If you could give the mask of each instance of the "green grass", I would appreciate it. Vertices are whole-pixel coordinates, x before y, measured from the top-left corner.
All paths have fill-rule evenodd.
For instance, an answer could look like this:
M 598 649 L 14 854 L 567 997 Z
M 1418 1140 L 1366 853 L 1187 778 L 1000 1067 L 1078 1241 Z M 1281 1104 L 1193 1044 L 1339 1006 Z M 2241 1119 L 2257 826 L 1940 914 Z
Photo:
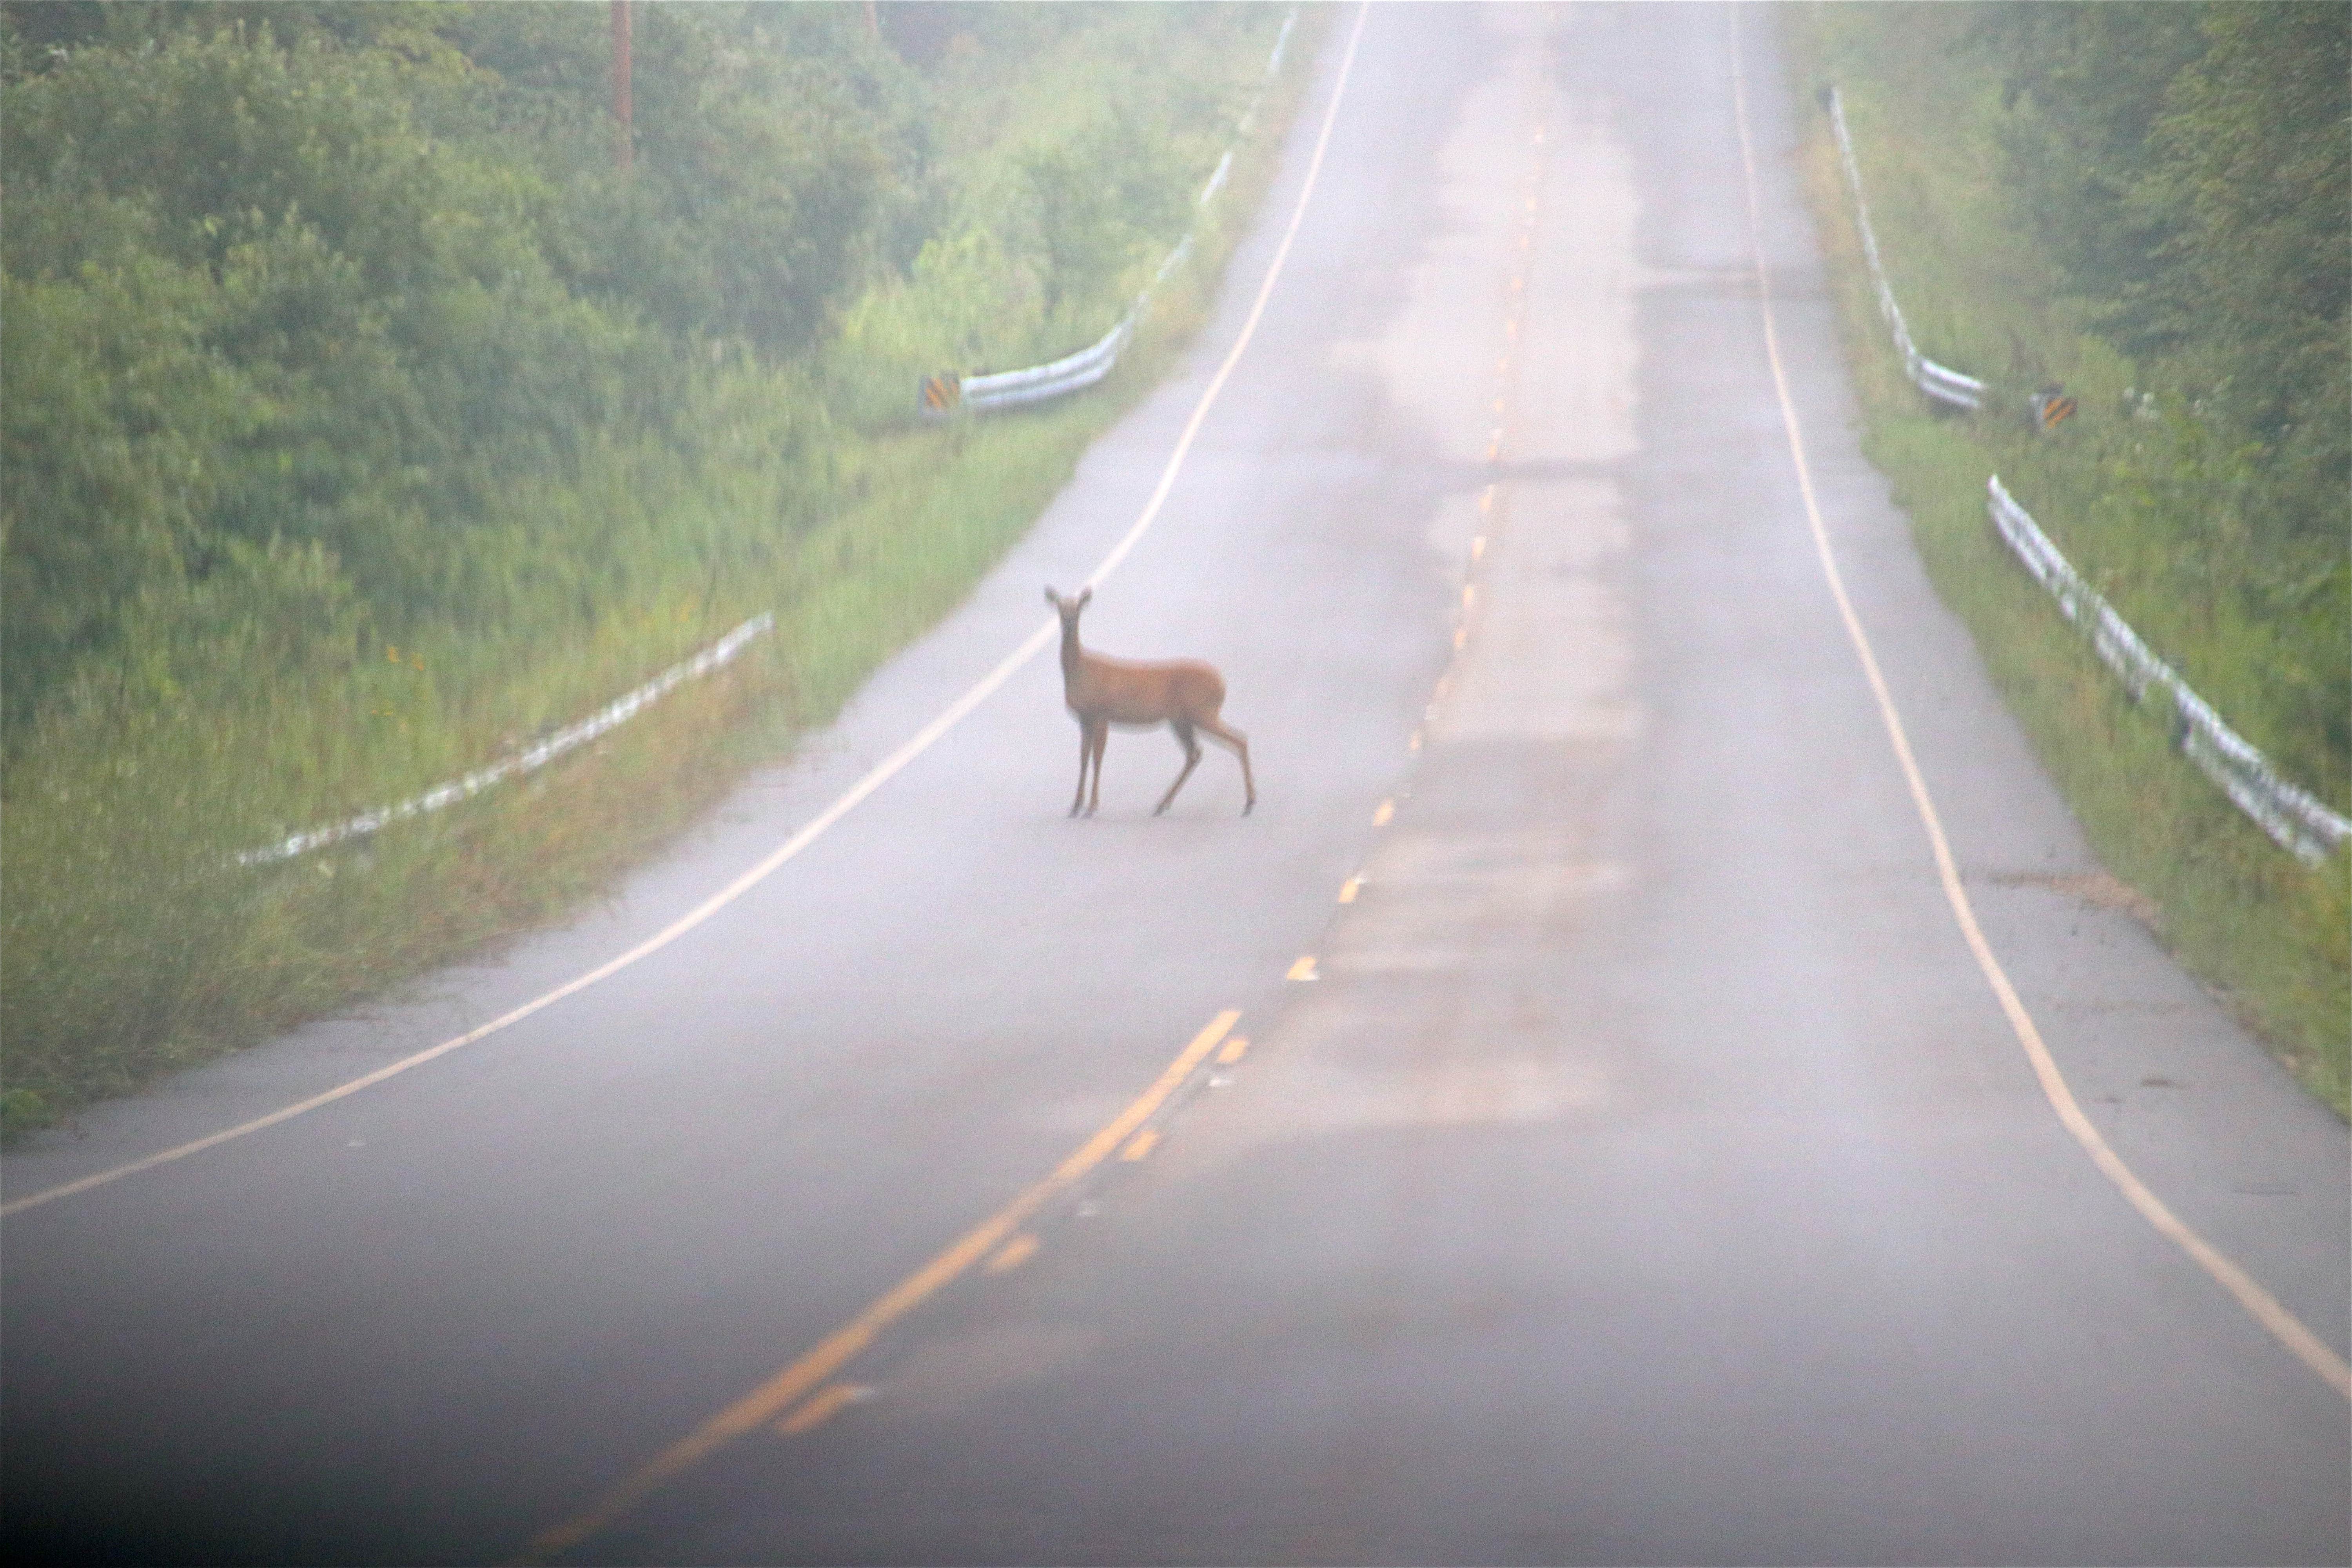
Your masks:
M 0 1133 L 9 1137 L 68 1118 L 77 1108 L 378 994 L 438 964 L 574 910 L 704 812 L 749 768 L 786 756 L 799 736 L 829 721 L 875 668 L 953 608 L 1060 490 L 1088 445 L 1151 387 L 1198 327 L 1241 225 L 1264 194 L 1312 42 L 1300 37 L 1239 153 L 1229 190 L 1201 219 L 1192 260 L 1166 281 L 1121 365 L 1097 388 L 1048 405 L 986 419 L 831 429 L 821 445 L 823 521 L 788 527 L 775 465 L 750 458 L 656 488 L 671 508 L 644 499 L 660 453 L 617 454 L 579 503 L 651 531 L 632 596 L 520 626 L 497 640 L 449 635 L 396 649 L 367 645 L 299 679 L 186 686 L 163 674 L 125 668 L 48 714 L 12 770 L 0 829 L 0 996 L 6 1049 Z M 235 854 L 418 792 L 585 714 L 761 609 L 774 610 L 777 628 L 722 672 L 683 688 L 587 748 L 460 805 L 272 868 L 237 868 Z M 779 440 L 787 411 L 807 405 L 791 374 L 745 368 L 724 408 L 748 447 Z M 683 539 L 744 535 L 746 516 L 761 570 L 751 582 L 728 581 Z M 1261 65 L 1273 24 L 1233 51 L 1235 80 Z
M 2137 708 L 2050 598 L 2009 555 L 1984 514 L 1985 478 L 1996 470 L 2075 563 L 2231 723 L 2340 809 L 2347 788 L 2343 760 L 2305 743 L 2287 715 L 2265 700 L 2264 672 L 2292 656 L 2273 629 L 2218 612 L 2134 527 L 2135 508 L 2161 503 L 2104 483 L 2117 452 L 2151 437 L 2126 404 L 2134 366 L 2081 328 L 1987 172 L 1997 167 L 1989 115 L 1996 86 L 1937 63 L 1936 28 L 1958 22 L 1909 11 L 1907 44 L 1891 45 L 1874 7 L 1790 12 L 1791 89 L 1806 116 L 1805 184 L 1829 258 L 1864 420 L 1864 451 L 1890 481 L 1937 590 L 1970 628 L 1987 667 L 2105 865 L 2154 905 L 2156 931 L 2187 969 L 2233 1008 L 2315 1095 L 2346 1115 L 2352 1074 L 2352 857 L 2340 853 L 2314 871 L 2278 847 L 2172 746 L 2159 717 Z M 1827 116 L 1813 108 L 1815 89 L 1833 81 L 1843 97 L 1884 258 L 1919 347 L 1931 358 L 1994 381 L 2006 395 L 1974 417 L 1935 412 L 1904 377 L 1873 295 Z M 2053 438 L 2033 436 L 2022 416 L 2021 391 L 2061 380 L 2084 409 Z

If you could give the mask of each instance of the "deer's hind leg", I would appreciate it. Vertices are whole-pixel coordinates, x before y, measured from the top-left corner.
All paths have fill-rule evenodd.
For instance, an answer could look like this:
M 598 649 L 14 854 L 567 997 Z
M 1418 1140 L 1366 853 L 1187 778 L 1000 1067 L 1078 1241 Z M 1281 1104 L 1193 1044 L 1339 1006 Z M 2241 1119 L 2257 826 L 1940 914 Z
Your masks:
M 1164 814 L 1178 792 L 1197 765 L 1202 754 L 1202 749 L 1194 736 L 1192 722 L 1182 720 L 1171 720 L 1171 727 L 1184 749 L 1186 760 L 1182 768 L 1154 811 L 1154 816 Z
M 1196 721 L 1200 729 L 1237 754 L 1243 773 L 1245 790 L 1245 803 L 1243 815 L 1248 815 L 1255 805 L 1255 789 L 1251 768 L 1247 739 L 1244 733 L 1213 719 Z

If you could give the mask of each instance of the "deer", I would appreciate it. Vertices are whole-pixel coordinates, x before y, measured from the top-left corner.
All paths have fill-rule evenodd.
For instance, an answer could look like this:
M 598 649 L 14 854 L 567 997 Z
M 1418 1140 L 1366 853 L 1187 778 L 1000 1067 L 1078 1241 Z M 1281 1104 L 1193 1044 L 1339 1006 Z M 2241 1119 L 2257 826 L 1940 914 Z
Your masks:
M 1219 670 L 1201 660 L 1141 661 L 1110 658 L 1081 647 L 1077 622 L 1093 595 L 1091 586 L 1066 599 L 1048 585 L 1045 596 L 1059 615 L 1066 702 L 1081 728 L 1078 789 L 1068 815 L 1093 816 L 1098 805 L 1101 765 L 1110 727 L 1150 728 L 1167 723 L 1185 751 L 1184 765 L 1153 811 L 1155 816 L 1165 813 L 1203 754 L 1195 731 L 1203 732 L 1238 755 L 1245 789 L 1244 816 L 1255 807 L 1255 794 L 1246 736 L 1219 720 L 1226 688 Z M 1088 766 L 1092 766 L 1093 792 L 1088 795 Z

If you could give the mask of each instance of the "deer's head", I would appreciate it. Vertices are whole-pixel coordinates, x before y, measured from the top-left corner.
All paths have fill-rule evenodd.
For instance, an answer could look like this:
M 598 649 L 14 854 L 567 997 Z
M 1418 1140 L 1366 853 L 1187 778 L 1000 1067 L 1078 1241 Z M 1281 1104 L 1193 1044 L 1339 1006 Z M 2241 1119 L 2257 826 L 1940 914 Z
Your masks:
M 1045 589 L 1045 599 L 1055 608 L 1066 634 L 1075 635 L 1078 617 L 1092 597 L 1092 587 L 1082 588 L 1075 597 L 1066 598 L 1049 586 Z

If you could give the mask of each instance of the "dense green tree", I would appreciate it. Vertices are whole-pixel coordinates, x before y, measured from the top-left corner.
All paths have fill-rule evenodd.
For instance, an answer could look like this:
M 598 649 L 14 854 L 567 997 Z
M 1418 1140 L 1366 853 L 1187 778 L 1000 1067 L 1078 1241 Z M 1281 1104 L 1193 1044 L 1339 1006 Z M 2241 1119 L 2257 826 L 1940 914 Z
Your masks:
M 2206 6 L 2199 18 L 2207 48 L 2169 82 L 2154 132 L 2155 161 L 2143 184 L 2146 205 L 2174 214 L 2173 234 L 2156 259 L 2164 271 L 2154 292 L 2173 338 L 2193 353 L 2231 407 L 2261 437 L 2294 453 L 2298 483 L 2342 482 L 2352 453 L 2352 394 L 2347 394 L 2347 304 L 2352 298 L 2352 8 L 2332 3 Z
M 513 500 L 576 473 L 583 456 L 647 434 L 683 443 L 705 342 L 730 338 L 777 356 L 805 350 L 872 262 L 874 213 L 894 177 L 883 121 L 817 62 L 790 58 L 741 17 L 665 10 L 646 30 L 644 155 L 625 180 L 608 167 L 603 19 L 587 6 L 203 5 L 6 11 L 7 222 L 0 227 L 6 485 L 0 625 L 8 714 L 21 720 L 81 661 L 116 650 L 128 616 L 160 616 L 217 574 L 289 583 L 283 561 L 337 574 L 378 620 L 491 621 L 504 611 L 514 571 L 545 574 L 593 540 L 554 538 Z M 468 44 L 524 70 L 520 86 L 463 52 Z
M 1023 160 L 1048 279 L 1045 300 L 1049 311 L 1071 300 L 1096 302 L 1110 297 L 1118 279 L 1138 264 L 1160 253 L 1182 233 L 1188 211 L 1181 174 L 1171 166 L 1166 139 L 1140 115 L 1127 111 L 1098 121 L 1065 143 L 1034 151 Z
M 2328 0 L 2282 0 L 2273 4 L 2131 4 L 1988 7 L 1976 35 L 2001 64 L 2011 178 L 2073 289 L 2122 350 L 2140 358 L 2174 356 L 2194 395 L 2220 400 L 2266 440 L 2315 422 L 2341 432 L 2352 420 L 2334 405 L 2346 361 L 2346 301 L 2352 289 L 2352 8 Z
M 2000 5 L 1979 8 L 1975 37 L 1996 56 L 2001 73 L 2010 180 L 2074 290 L 2098 302 L 2099 319 L 2128 352 L 2144 352 L 2162 341 L 2161 330 L 2145 319 L 2145 300 L 2164 246 L 2180 226 L 2177 211 L 2147 199 L 2147 186 L 2159 154 L 2154 134 L 2168 83 L 2205 47 L 2195 6 L 2168 0 L 2120 0 L 2107 5 Z

